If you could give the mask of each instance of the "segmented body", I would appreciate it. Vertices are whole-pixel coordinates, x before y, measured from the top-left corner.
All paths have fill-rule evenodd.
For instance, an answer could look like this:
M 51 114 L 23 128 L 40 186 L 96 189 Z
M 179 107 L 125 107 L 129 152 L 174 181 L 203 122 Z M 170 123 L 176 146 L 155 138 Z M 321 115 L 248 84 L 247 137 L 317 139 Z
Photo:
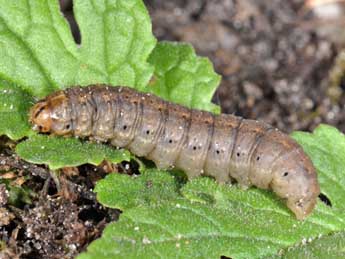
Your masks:
M 185 171 L 190 179 L 201 175 L 212 176 L 219 182 L 223 183 L 235 180 L 242 186 L 247 187 L 252 185 L 265 189 L 271 188 L 281 197 L 287 200 L 289 208 L 301 219 L 310 213 L 314 206 L 319 192 L 319 187 L 315 170 L 310 160 L 299 145 L 287 135 L 265 123 L 225 114 L 215 115 L 209 112 L 186 108 L 180 105 L 165 101 L 158 97 L 148 93 L 142 93 L 126 87 L 115 87 L 94 85 L 87 87 L 75 87 L 54 93 L 35 105 L 31 111 L 30 119 L 42 132 L 51 132 L 57 135 L 69 135 L 81 137 L 90 137 L 99 141 L 109 141 L 112 145 L 128 149 L 135 154 L 153 160 L 159 168 L 177 167 Z

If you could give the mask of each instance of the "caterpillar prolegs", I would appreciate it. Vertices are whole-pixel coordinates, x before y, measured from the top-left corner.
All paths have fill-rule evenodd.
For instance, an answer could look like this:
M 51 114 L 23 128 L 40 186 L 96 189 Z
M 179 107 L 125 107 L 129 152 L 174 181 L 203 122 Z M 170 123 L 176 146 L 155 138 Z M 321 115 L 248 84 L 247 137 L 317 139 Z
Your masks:
M 314 209 L 320 190 L 316 172 L 311 161 L 298 144 L 287 135 L 265 123 L 225 114 L 215 115 L 208 112 L 187 108 L 167 101 L 148 93 L 142 93 L 128 87 L 115 87 L 100 85 L 92 85 L 87 87 L 75 87 L 53 93 L 33 106 L 30 112 L 30 120 L 36 130 L 43 132 L 48 132 L 58 135 L 88 137 L 101 141 L 109 141 L 112 145 L 128 149 L 135 154 L 153 160 L 158 168 L 166 168 L 174 166 L 185 171 L 189 179 L 200 175 L 213 176 L 219 183 L 227 182 L 234 179 L 241 185 L 247 187 L 252 185 L 265 189 L 272 189 L 277 195 L 285 200 L 298 219 L 304 219 Z

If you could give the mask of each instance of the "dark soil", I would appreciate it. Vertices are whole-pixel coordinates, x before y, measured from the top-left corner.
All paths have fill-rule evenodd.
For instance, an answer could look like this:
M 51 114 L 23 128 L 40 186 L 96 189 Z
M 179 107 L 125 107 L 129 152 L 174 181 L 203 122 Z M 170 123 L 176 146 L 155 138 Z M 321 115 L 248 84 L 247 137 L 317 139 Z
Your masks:
M 195 0 L 191 1 L 183 0 L 166 1 L 162 0 L 146 0 L 153 22 L 154 33 L 161 40 L 187 41 L 193 45 L 199 55 L 208 56 L 214 64 L 217 72 L 223 76 L 223 80 L 214 98 L 221 106 L 223 112 L 266 121 L 288 132 L 295 130 L 311 130 L 321 122 L 331 124 L 345 131 L 345 113 L 343 107 L 345 103 L 344 85 L 329 87 L 329 74 L 338 53 L 345 44 L 345 31 L 339 32 L 339 28 L 344 28 L 344 12 L 340 12 L 339 16 L 332 16 L 332 22 L 322 11 L 311 5 L 314 1 L 296 0 Z M 0 195 L 0 258 L 72 258 L 85 248 L 91 241 L 99 237 L 106 224 L 117 219 L 121 211 L 104 208 L 98 204 L 92 191 L 95 182 L 108 172 L 114 170 L 113 165 L 104 164 L 100 167 L 84 166 L 77 168 L 66 168 L 57 175 L 45 167 L 33 165 L 19 159 L 13 152 L 15 144 L 3 137 L 0 141 L 0 170 L 1 174 Z M 61 8 L 70 22 L 76 41 L 80 43 L 80 36 L 74 20 L 70 1 L 61 1 Z M 9 181 L 10 185 L 30 192 L 25 192 L 16 204 L 10 200 L 9 186 L 5 184 L 5 179 Z M 121 171 L 122 166 L 118 166 L 116 171 Z
M 0 259 L 26 258 L 30 259 L 43 258 L 72 258 L 87 246 L 92 240 L 99 237 L 107 223 L 117 220 L 120 213 L 118 210 L 104 208 L 96 202 L 95 195 L 92 191 L 95 182 L 105 176 L 106 171 L 110 171 L 107 165 L 96 167 L 87 165 L 76 168 L 67 168 L 59 172 L 51 172 L 45 167 L 36 166 L 19 159 L 8 146 L 1 150 L 0 165 L 1 177 L 11 180 L 11 185 L 22 189 L 29 188 L 33 191 L 30 195 L 30 202 L 21 202 L 14 204 L 9 199 L 9 193 L 6 189 L 5 184 L 0 184 L 0 243 Z
M 295 130 L 311 130 L 321 123 L 327 123 L 336 126 L 345 131 L 345 115 L 343 108 L 345 101 L 345 96 L 342 89 L 335 100 L 329 92 L 329 73 L 334 63 L 334 59 L 340 48 L 344 46 L 345 30 L 339 32 L 335 29 L 344 28 L 345 15 L 328 20 L 324 16 L 328 13 L 316 16 L 315 8 L 308 7 L 307 3 L 313 1 L 297 0 L 288 1 L 280 0 L 224 0 L 166 1 L 148 0 L 147 2 L 153 21 L 154 34 L 161 40 L 189 41 L 196 49 L 198 54 L 208 56 L 215 66 L 216 71 L 222 75 L 222 82 L 214 99 L 219 101 L 223 112 L 236 114 L 248 118 L 263 120 L 288 132 Z

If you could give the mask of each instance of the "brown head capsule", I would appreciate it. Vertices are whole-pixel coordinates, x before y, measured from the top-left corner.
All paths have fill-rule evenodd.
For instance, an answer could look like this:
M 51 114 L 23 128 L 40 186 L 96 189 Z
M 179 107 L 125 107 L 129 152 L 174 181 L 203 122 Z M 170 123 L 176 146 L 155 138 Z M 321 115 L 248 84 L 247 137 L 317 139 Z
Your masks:
M 93 85 L 86 87 L 74 87 L 54 93 L 38 103 L 31 109 L 30 120 L 36 130 L 66 136 L 90 137 L 99 141 L 108 141 L 113 145 L 129 149 L 134 154 L 145 157 L 154 161 L 157 167 L 161 168 L 176 167 L 185 171 L 189 179 L 200 175 L 211 176 L 221 183 L 236 180 L 241 186 L 248 187 L 253 185 L 263 189 L 271 189 L 286 202 L 288 206 L 298 219 L 303 219 L 310 214 L 315 206 L 320 191 L 316 171 L 309 158 L 292 138 L 278 130 L 262 122 L 245 119 L 231 115 L 222 114 L 217 116 L 206 112 L 191 109 L 165 101 L 154 95 L 141 93 L 127 87 L 114 87 L 98 85 Z
M 57 135 L 70 135 L 72 128 L 72 123 L 71 116 L 70 107 L 68 99 L 63 91 L 59 91 L 38 102 L 31 108 L 29 116 L 29 120 L 33 125 L 33 129 L 37 131 L 46 133 L 48 132 Z

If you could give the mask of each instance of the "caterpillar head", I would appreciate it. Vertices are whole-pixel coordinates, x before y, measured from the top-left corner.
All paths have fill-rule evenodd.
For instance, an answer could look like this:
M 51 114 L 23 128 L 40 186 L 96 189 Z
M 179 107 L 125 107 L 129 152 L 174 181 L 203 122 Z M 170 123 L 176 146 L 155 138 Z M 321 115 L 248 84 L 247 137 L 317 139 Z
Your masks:
M 58 135 L 70 135 L 72 130 L 71 123 L 71 114 L 68 101 L 64 93 L 60 91 L 41 100 L 32 107 L 30 111 L 29 118 L 30 123 L 33 124 L 33 130 L 45 133 L 50 133 Z
M 272 189 L 279 196 L 287 200 L 287 205 L 294 213 L 299 220 L 302 220 L 311 213 L 316 204 L 318 196 L 320 193 L 320 188 L 317 179 L 316 171 L 312 164 L 311 160 L 304 154 L 302 148 L 297 148 L 276 161 L 273 166 L 273 178 L 271 184 Z

